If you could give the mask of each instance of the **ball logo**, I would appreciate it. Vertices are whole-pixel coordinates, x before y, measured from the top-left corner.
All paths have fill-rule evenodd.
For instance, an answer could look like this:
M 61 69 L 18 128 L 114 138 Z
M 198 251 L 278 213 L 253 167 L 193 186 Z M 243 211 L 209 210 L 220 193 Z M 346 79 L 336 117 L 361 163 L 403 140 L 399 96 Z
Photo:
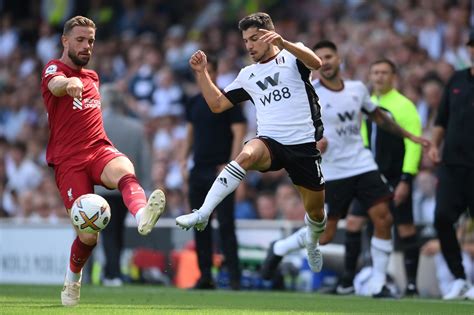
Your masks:
M 101 229 L 95 225 L 95 221 L 99 218 L 99 214 L 97 211 L 90 219 L 84 211 L 79 211 L 79 213 L 84 221 L 84 223 L 80 225 L 80 229 L 85 229 L 89 227 L 94 230 L 96 231 L 100 231 Z

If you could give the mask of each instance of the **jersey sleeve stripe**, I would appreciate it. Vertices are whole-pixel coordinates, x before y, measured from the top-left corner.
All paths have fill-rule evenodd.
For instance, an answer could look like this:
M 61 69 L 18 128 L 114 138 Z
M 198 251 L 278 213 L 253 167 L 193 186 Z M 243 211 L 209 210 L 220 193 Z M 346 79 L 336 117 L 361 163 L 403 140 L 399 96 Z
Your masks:
M 224 94 L 229 100 L 232 104 L 237 105 L 237 104 L 245 101 L 248 100 L 252 101 L 253 104 L 254 102 L 254 101 L 246 90 L 242 88 L 237 88 L 239 89 L 231 90 L 229 91 Z
M 301 78 L 304 84 L 310 107 L 311 116 L 315 130 L 315 141 L 322 139 L 324 129 L 323 124 L 321 118 L 321 108 L 319 102 L 319 98 L 315 90 L 310 81 L 310 71 L 301 61 L 297 59 L 296 61 L 298 70 L 301 76 Z

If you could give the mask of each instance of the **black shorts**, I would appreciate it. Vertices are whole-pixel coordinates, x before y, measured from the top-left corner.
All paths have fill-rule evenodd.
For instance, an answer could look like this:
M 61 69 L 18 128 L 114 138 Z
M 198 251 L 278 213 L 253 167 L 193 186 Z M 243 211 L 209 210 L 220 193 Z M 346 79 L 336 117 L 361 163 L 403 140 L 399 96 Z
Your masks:
M 329 181 L 326 182 L 326 190 L 325 201 L 327 205 L 328 213 L 328 217 L 337 218 L 344 218 L 347 214 L 350 205 L 353 199 L 357 199 L 362 205 L 365 210 L 380 202 L 391 199 L 393 194 L 389 187 L 378 170 L 368 172 L 347 178 Z
M 413 206 L 412 189 L 410 188 L 408 197 L 405 201 L 398 206 L 395 206 L 393 202 L 390 202 L 390 208 L 394 221 L 394 225 L 405 224 L 413 224 Z M 367 210 L 369 209 L 363 207 L 361 203 L 356 199 L 351 206 L 350 214 L 357 216 L 367 216 Z M 400 179 L 388 179 L 388 183 L 393 191 L 398 184 Z
M 441 213 L 448 217 L 450 222 L 446 222 L 446 224 L 452 224 L 457 221 L 460 215 L 469 209 L 472 218 L 474 215 L 474 168 L 463 167 L 459 166 L 449 166 L 442 164 L 438 169 L 438 184 L 436 194 L 436 214 Z
M 264 171 L 276 171 L 283 168 L 288 172 L 289 176 L 294 184 L 311 190 L 318 191 L 324 190 L 325 187 L 324 180 L 320 165 L 321 160 L 321 156 L 315 142 L 295 145 L 284 145 L 268 137 L 259 136 L 258 139 L 264 142 L 270 152 L 271 158 L 271 165 L 269 169 Z

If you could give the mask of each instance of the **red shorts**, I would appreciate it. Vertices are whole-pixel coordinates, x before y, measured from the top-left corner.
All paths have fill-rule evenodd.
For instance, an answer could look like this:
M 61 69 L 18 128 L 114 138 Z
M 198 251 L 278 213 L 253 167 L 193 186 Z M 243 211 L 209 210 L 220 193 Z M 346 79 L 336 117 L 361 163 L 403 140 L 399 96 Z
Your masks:
M 94 193 L 94 185 L 104 185 L 101 180 L 101 175 L 107 163 L 118 156 L 126 156 L 117 150 L 114 146 L 107 144 L 101 144 L 84 150 L 82 154 L 77 155 L 58 165 L 54 165 L 55 179 L 66 209 L 70 209 L 75 199 L 84 194 L 90 193 Z

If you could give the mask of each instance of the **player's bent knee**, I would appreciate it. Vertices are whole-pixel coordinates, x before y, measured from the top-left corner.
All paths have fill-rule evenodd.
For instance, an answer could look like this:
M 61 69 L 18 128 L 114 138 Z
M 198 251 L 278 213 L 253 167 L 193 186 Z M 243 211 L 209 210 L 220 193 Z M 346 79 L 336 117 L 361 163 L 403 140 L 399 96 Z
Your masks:
M 266 164 L 262 160 L 262 155 L 261 155 L 256 152 L 251 152 L 243 151 L 237 156 L 235 160 L 243 169 L 248 170 L 254 168 L 259 168 L 264 164 Z
M 374 221 L 374 226 L 379 229 L 388 229 L 392 226 L 393 222 L 393 219 L 391 214 L 389 212 L 385 213 L 382 213 L 377 216 L 376 217 Z
M 241 152 L 235 159 L 235 160 L 242 168 L 247 169 L 248 169 L 249 166 L 253 164 L 252 155 L 250 152 Z
M 96 244 L 97 244 L 99 235 L 98 231 L 97 233 L 78 233 L 78 236 L 81 242 L 87 245 L 92 246 Z
M 350 215 L 350 216 L 347 217 L 346 222 L 346 230 L 352 232 L 356 232 L 361 231 L 366 220 L 362 217 Z

